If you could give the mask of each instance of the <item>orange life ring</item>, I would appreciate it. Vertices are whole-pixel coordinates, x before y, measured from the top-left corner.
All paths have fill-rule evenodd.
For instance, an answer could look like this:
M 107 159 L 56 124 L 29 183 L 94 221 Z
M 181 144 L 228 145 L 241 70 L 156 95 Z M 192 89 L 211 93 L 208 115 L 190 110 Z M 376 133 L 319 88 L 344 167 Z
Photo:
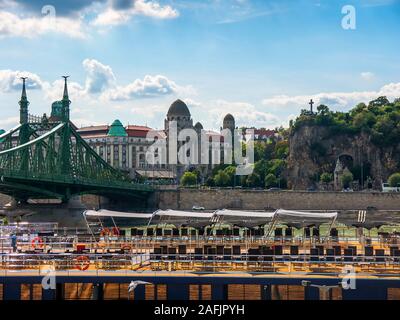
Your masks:
M 112 230 L 112 234 L 115 236 L 119 236 L 120 235 L 120 231 L 118 227 L 113 227 Z
M 100 235 L 101 236 L 110 235 L 110 230 L 107 228 L 105 228 L 101 230 Z
M 44 246 L 44 245 L 43 241 L 41 237 L 37 236 L 38 237 L 33 238 L 31 242 L 31 245 L 34 250 L 38 245 L 39 248 L 43 248 Z
M 121 250 L 124 251 L 130 251 L 132 250 L 132 246 L 128 244 L 125 244 L 121 246 Z
M 78 256 L 75 260 L 75 268 L 81 271 L 84 271 L 88 269 L 90 265 L 90 262 L 89 257 L 85 256 Z

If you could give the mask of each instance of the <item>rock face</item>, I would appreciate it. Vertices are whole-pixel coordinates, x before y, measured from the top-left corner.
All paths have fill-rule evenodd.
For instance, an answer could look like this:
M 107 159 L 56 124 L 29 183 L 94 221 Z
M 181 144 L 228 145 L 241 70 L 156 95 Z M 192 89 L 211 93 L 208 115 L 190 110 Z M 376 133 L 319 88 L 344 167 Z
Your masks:
M 305 125 L 292 132 L 289 138 L 289 153 L 287 171 L 288 187 L 297 190 L 303 190 L 315 185 L 315 182 L 318 176 L 325 172 L 333 173 L 338 159 L 343 160 L 352 172 L 361 176 L 364 183 L 369 175 L 372 180 L 373 189 L 380 189 L 382 182 L 386 182 L 391 173 L 400 172 L 400 142 L 395 145 L 388 147 L 384 147 L 378 146 L 371 142 L 371 137 L 365 133 L 354 134 L 348 133 L 336 133 L 329 127 L 313 125 Z

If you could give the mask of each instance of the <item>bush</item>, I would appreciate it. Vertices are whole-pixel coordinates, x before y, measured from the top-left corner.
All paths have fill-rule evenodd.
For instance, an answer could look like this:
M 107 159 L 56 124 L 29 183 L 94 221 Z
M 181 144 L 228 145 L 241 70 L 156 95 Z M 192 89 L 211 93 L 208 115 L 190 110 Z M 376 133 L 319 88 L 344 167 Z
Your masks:
M 215 184 L 217 186 L 221 187 L 225 187 L 230 185 L 231 179 L 229 175 L 224 171 L 223 170 L 219 170 L 217 174 L 216 174 L 214 178 Z
M 197 175 L 195 173 L 191 172 L 185 172 L 182 177 L 181 180 L 181 185 L 186 186 L 192 186 L 197 184 Z
M 268 174 L 265 178 L 265 187 L 268 188 L 275 187 L 277 184 L 277 179 L 275 175 L 271 173 L 272 174 Z
M 341 176 L 341 181 L 344 189 L 345 188 L 349 188 L 351 183 L 353 182 L 354 178 L 353 179 L 353 174 L 351 173 L 345 173 Z
M 330 183 L 333 179 L 333 175 L 329 173 L 325 172 L 321 174 L 320 180 L 324 183 Z
M 390 186 L 391 187 L 396 187 L 400 186 L 400 173 L 395 173 L 393 174 L 389 177 L 388 182 Z
M 254 173 L 253 173 L 247 177 L 246 183 L 248 187 L 260 187 L 262 186 L 260 176 L 258 174 Z

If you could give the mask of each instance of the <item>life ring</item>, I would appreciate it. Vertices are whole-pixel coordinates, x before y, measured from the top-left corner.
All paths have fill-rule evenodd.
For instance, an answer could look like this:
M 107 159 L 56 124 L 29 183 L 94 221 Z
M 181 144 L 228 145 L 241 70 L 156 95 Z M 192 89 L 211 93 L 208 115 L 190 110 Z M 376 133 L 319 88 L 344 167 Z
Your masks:
M 90 265 L 90 262 L 89 257 L 85 256 L 78 256 L 75 260 L 75 268 L 81 271 L 84 271 L 88 269 Z
M 100 236 L 110 235 L 110 230 L 107 228 L 103 228 L 100 233 Z
M 37 236 L 38 237 L 33 238 L 31 242 L 31 245 L 34 250 L 36 247 L 43 248 L 44 246 L 44 245 L 43 241 L 41 237 Z
M 113 227 L 112 230 L 112 234 L 115 236 L 119 236 L 120 235 L 120 231 L 118 227 Z
M 129 251 L 129 253 L 132 249 L 132 246 L 128 244 L 125 244 L 121 246 L 121 250 L 124 251 Z

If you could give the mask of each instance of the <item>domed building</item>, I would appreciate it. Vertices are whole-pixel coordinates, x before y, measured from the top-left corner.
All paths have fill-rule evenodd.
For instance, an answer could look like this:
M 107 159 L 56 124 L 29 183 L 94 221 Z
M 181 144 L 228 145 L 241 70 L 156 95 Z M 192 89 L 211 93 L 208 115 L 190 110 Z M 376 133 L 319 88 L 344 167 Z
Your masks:
M 235 120 L 232 114 L 229 113 L 224 117 L 223 122 L 223 129 L 230 129 L 232 131 L 236 130 L 235 129 Z
M 182 100 L 178 99 L 172 103 L 167 113 L 166 119 L 165 122 L 165 130 L 168 131 L 170 121 L 176 121 L 177 123 L 178 133 L 181 129 L 188 128 L 193 128 L 193 120 L 192 120 L 190 112 L 187 106 Z
M 120 120 L 116 119 L 111 125 L 110 127 L 107 135 L 113 137 L 127 137 L 128 135 L 125 129 Z
M 169 150 L 169 142 L 170 134 L 169 129 L 171 122 L 176 122 L 177 130 L 177 135 L 179 135 L 179 132 L 184 129 L 193 129 L 193 121 L 189 110 L 186 104 L 182 100 L 178 99 L 172 103 L 168 110 L 164 123 L 164 127 L 167 138 L 167 150 Z M 188 169 L 187 165 L 178 164 L 173 166 L 175 167 L 176 174 L 179 178 L 184 172 L 184 171 Z M 177 151 L 181 150 L 180 149 L 185 143 L 184 141 L 177 141 Z M 170 153 L 167 154 L 168 163 L 173 162 Z

